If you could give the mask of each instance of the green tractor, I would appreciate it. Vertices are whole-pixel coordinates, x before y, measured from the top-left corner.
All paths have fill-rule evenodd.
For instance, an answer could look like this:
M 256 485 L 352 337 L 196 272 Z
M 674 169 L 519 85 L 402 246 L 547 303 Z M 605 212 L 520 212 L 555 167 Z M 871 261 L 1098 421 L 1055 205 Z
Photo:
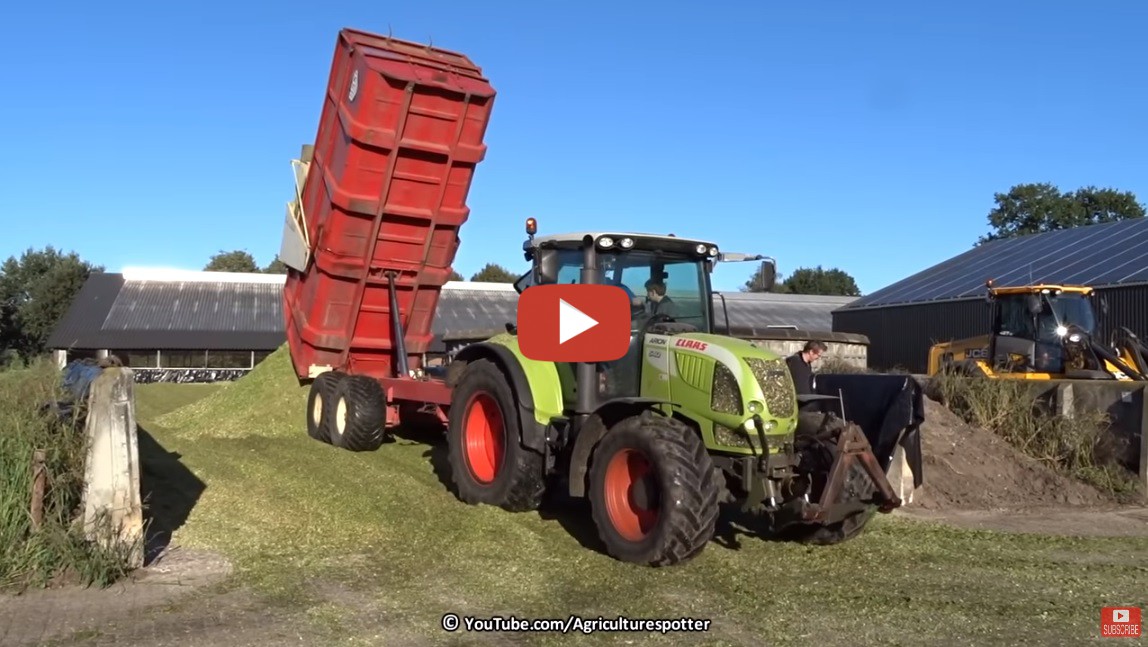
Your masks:
M 601 233 L 536 236 L 537 223 L 529 218 L 524 251 L 533 268 L 515 283 L 519 293 L 532 286 L 557 283 L 614 284 L 640 295 L 654 284 L 652 296 L 669 296 L 674 314 L 645 315 L 647 308 L 636 299 L 629 352 L 616 362 L 564 364 L 531 360 L 519 352 L 514 324 L 505 333 L 463 348 L 447 368 L 446 379 L 452 390 L 447 433 L 451 474 L 457 497 L 466 502 L 519 511 L 538 509 L 548 488 L 561 487 L 563 495 L 589 499 L 592 517 L 608 553 L 621 561 L 657 566 L 678 564 L 699 554 L 714 535 L 720 504 L 733 498 L 761 517 L 769 534 L 820 544 L 836 543 L 857 535 L 876 510 L 888 512 L 900 505 L 862 430 L 829 412 L 802 412 L 785 359 L 748 341 L 716 334 L 710 275 L 718 261 L 762 260 L 758 288 L 770 289 L 776 276 L 772 259 L 720 252 L 713 243 L 668 235 Z M 803 396 L 802 402 L 827 396 Z

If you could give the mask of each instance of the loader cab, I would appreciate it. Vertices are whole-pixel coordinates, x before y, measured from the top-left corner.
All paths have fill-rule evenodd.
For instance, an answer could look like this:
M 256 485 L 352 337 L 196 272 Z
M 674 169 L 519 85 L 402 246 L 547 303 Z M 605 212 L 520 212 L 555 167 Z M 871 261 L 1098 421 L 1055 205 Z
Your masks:
M 989 281 L 987 298 L 990 302 L 991 334 L 988 351 L 993 365 L 998 370 L 1031 370 L 1044 373 L 1062 374 L 1066 367 L 1066 350 L 1073 345 L 1084 345 L 1097 331 L 1092 289 L 1073 286 L 1042 285 L 1013 288 L 993 288 Z

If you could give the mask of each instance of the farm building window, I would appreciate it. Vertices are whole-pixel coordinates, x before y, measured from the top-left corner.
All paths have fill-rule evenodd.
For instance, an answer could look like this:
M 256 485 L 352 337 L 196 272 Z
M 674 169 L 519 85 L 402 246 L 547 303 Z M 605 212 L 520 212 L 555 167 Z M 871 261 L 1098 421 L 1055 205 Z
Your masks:
M 158 361 L 157 352 L 154 350 L 126 350 L 122 351 L 115 351 L 115 354 L 120 357 L 124 364 L 130 368 L 158 368 Z
M 243 369 L 250 368 L 252 355 L 251 351 L 232 351 L 210 350 L 206 352 L 206 364 L 208 368 L 219 369 Z
M 160 351 L 160 368 L 206 368 L 206 355 L 204 351 L 182 350 Z

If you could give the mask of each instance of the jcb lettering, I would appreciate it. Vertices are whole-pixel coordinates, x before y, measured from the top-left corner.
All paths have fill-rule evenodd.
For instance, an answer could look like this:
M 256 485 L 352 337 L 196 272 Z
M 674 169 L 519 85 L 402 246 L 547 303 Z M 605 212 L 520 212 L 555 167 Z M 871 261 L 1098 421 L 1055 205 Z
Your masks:
M 708 346 L 705 342 L 689 339 L 678 339 L 675 343 L 676 347 L 684 348 L 693 350 L 704 351 Z
M 973 359 L 988 359 L 988 350 L 985 348 L 979 348 L 977 349 L 971 349 L 967 350 L 965 354 L 966 358 Z

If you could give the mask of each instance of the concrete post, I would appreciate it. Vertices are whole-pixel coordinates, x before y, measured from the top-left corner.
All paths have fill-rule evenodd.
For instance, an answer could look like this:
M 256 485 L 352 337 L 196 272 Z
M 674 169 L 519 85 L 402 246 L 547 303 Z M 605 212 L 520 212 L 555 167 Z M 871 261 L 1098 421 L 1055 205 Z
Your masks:
M 1143 387 L 1139 389 L 1138 406 L 1140 416 L 1139 425 L 1140 432 L 1139 437 L 1140 445 L 1139 474 L 1140 483 L 1145 501 L 1148 502 L 1148 387 Z
M 86 430 L 89 447 L 85 469 L 85 489 L 82 502 L 84 532 L 89 540 L 120 552 L 127 557 L 130 567 L 137 568 L 143 564 L 143 524 L 140 491 L 140 470 L 137 432 L 134 405 L 134 375 L 130 369 L 123 367 L 108 367 L 90 385 Z

